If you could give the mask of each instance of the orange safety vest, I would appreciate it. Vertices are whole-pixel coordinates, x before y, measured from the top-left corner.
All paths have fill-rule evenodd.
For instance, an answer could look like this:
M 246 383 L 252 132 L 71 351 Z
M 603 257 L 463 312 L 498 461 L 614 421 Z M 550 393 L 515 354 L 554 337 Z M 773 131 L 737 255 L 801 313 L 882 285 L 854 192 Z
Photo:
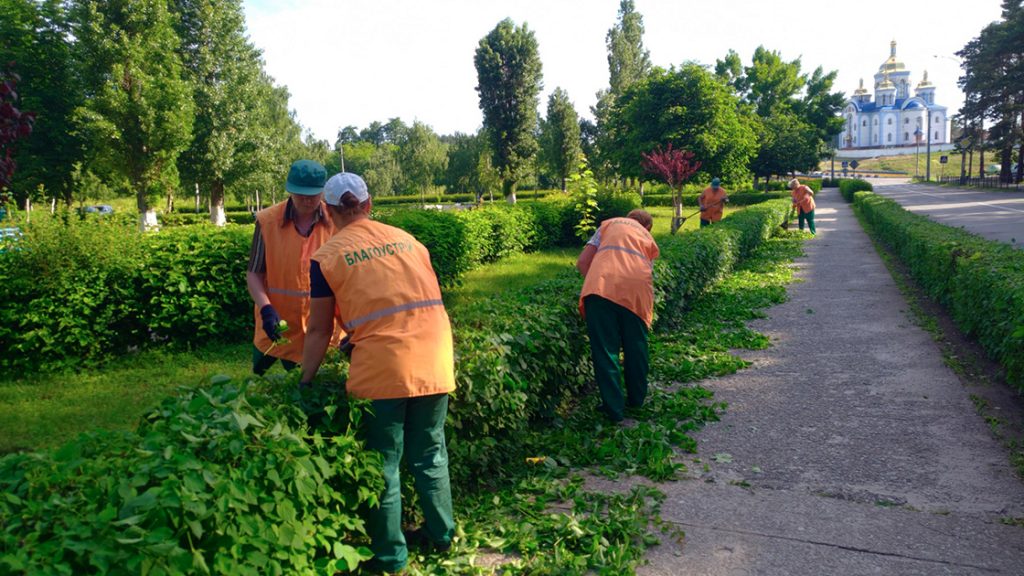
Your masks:
M 309 264 L 312 254 L 328 241 L 335 231 L 333 223 L 327 214 L 326 206 L 322 204 L 323 218 L 315 225 L 309 237 L 304 238 L 296 230 L 292 221 L 285 221 L 287 200 L 258 212 L 255 217 L 259 222 L 265 250 L 266 266 L 265 285 L 270 302 L 283 320 L 287 321 L 288 329 L 282 336 L 288 343 L 273 343 L 263 331 L 259 307 L 254 307 L 255 326 L 254 345 L 262 352 L 274 357 L 301 363 L 310 303 Z M 341 334 L 336 324 L 332 341 L 337 344 Z
M 349 224 L 341 230 L 313 256 L 332 290 L 345 330 L 351 334 L 353 349 L 347 385 L 347 392 L 355 397 L 375 400 L 415 397 L 450 392 L 455 389 L 453 343 L 450 322 L 442 300 L 440 288 L 426 248 L 411 235 L 396 227 L 366 219 Z
M 658 247 L 649 231 L 633 219 L 619 217 L 606 220 L 599 226 L 600 242 L 584 282 L 579 301 L 579 312 L 585 316 L 583 298 L 589 295 L 597 295 L 623 306 L 641 318 L 650 329 L 652 323 L 654 302 L 652 266 L 659 253 Z
M 813 192 L 807 185 L 801 185 L 792 191 L 793 204 L 797 206 L 803 213 L 808 213 L 814 210 L 816 206 L 813 197 Z
M 713 222 L 719 221 L 723 218 L 724 203 L 723 201 L 726 196 L 726 190 L 720 187 L 717 192 L 711 187 L 707 187 L 701 194 L 699 198 L 699 203 L 705 206 L 706 210 L 700 213 L 700 218 L 706 220 Z

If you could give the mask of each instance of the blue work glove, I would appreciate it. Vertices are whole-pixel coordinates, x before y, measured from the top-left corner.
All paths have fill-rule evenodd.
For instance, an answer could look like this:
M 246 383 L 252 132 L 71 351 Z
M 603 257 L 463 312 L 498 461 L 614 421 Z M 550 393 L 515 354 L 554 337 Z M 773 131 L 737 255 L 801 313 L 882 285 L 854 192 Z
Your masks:
M 265 333 L 270 340 L 275 342 L 281 338 L 281 336 L 278 330 L 278 325 L 281 319 L 277 312 L 270 303 L 260 308 L 260 313 L 262 320 L 263 329 Z

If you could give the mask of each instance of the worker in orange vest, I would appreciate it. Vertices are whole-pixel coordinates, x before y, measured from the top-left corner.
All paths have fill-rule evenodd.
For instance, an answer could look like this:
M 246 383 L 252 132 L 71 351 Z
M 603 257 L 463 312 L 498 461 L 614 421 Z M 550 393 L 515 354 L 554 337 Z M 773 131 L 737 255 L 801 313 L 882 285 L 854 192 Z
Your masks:
M 698 199 L 700 214 L 700 227 L 702 228 L 714 222 L 720 221 L 723 217 L 724 203 L 728 201 L 728 197 L 725 189 L 720 186 L 720 179 L 716 177 L 711 180 L 710 186 L 704 189 Z
M 374 557 L 370 568 L 395 573 L 407 563 L 409 541 L 447 551 L 455 533 L 444 430 L 449 394 L 455 388 L 452 332 L 428 250 L 408 232 L 370 219 L 372 201 L 363 178 L 349 172 L 334 175 L 324 187 L 328 214 L 339 231 L 314 255 L 310 266 L 311 310 L 303 357 L 301 387 L 310 386 L 330 343 L 332 318 L 339 314 L 351 343 L 351 363 L 346 388 L 350 396 L 372 400 L 372 412 L 363 418 L 366 447 L 382 453 L 386 489 L 379 509 L 371 510 L 367 525 Z M 414 479 L 425 525 L 408 535 L 402 533 L 399 464 L 403 454 Z
M 648 334 L 653 318 L 653 289 L 652 266 L 660 251 L 651 234 L 652 216 L 644 210 L 633 210 L 624 218 L 612 218 L 604 221 L 586 245 L 577 262 L 577 268 L 585 278 L 579 301 L 579 308 L 587 324 L 596 378 L 602 401 L 599 409 L 612 421 L 618 422 L 624 419 L 625 406 L 638 407 L 642 405 L 647 394 L 648 354 Z M 626 395 L 624 402 L 618 359 L 621 350 L 623 354 Z
M 313 160 L 298 160 L 291 165 L 285 185 L 289 198 L 257 213 L 247 276 L 247 286 L 254 303 L 255 331 L 254 335 L 253 372 L 262 376 L 279 358 L 287 371 L 301 361 L 309 306 L 309 259 L 334 233 L 335 229 L 322 201 L 322 192 L 326 177 L 326 168 Z
M 793 201 L 793 207 L 799 211 L 798 216 L 798 224 L 801 231 L 804 229 L 805 220 L 811 234 L 816 236 L 816 231 L 814 219 L 814 213 L 816 205 L 813 196 L 813 190 L 806 185 L 800 183 L 799 179 L 793 178 L 788 184 L 791 190 L 791 194 Z

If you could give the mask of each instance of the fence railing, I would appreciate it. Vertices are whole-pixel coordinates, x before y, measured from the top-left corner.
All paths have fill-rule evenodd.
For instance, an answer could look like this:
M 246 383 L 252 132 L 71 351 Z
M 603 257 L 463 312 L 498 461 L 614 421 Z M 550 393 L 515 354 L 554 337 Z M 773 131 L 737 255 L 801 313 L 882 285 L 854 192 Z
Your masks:
M 1024 191 L 1024 182 L 1015 181 L 1004 182 L 998 176 L 986 177 L 982 178 L 976 177 L 944 176 L 938 180 L 944 184 L 954 184 L 962 186 L 966 186 L 984 188 L 993 188 L 1006 189 L 1018 191 Z

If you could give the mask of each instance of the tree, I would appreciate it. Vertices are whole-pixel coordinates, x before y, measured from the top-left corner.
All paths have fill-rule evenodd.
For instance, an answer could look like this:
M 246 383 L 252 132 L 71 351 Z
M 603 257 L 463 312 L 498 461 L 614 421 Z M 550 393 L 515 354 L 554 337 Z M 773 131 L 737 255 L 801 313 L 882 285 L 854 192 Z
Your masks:
M 843 124 L 839 112 L 846 100 L 842 92 L 831 92 L 837 72 L 825 73 L 820 66 L 809 75 L 801 74 L 800 59 L 785 63 L 778 52 L 766 50 L 763 46 L 756 49 L 750 66 L 742 67 L 738 54 L 730 50 L 725 59 L 716 61 L 715 74 L 718 79 L 730 86 L 743 101 L 741 110 L 758 133 L 758 151 L 751 167 L 757 177 L 813 169 L 821 159 L 829 156 L 833 139 L 842 131 Z
M 791 109 L 794 98 L 804 86 L 805 78 L 800 75 L 800 58 L 790 62 L 783 62 L 779 53 L 760 46 L 754 52 L 751 66 L 745 69 L 745 77 L 739 85 L 747 88 L 746 100 L 754 106 L 757 114 L 762 117 L 767 117 L 779 111 Z
M 568 178 L 577 168 L 582 157 L 579 118 L 565 90 L 558 88 L 548 98 L 547 116 L 541 125 L 541 162 L 553 176 L 559 180 L 562 191 L 566 191 Z
M 613 160 L 601 151 L 610 149 L 612 143 L 608 138 L 607 121 L 619 98 L 625 90 L 647 76 L 652 68 L 649 55 L 643 44 L 644 27 L 642 14 L 636 11 L 633 0 L 621 0 L 616 23 L 606 34 L 607 57 L 609 68 L 609 89 L 598 91 L 596 104 L 592 109 L 596 122 L 596 134 L 593 140 L 595 146 L 594 154 L 587 154 L 596 161 L 598 172 L 607 172 L 615 169 Z
M 15 62 L 19 70 L 32 72 L 23 76 L 18 88 L 21 109 L 36 113 L 32 137 L 20 143 L 15 158 L 19 168 L 10 185 L 16 201 L 20 204 L 36 191 L 42 189 L 70 204 L 72 186 L 71 167 L 83 158 L 83 146 L 75 131 L 69 129 L 72 113 L 85 99 L 79 81 L 80 75 L 72 58 L 65 3 L 60 0 L 4 0 L 0 5 L 0 64 Z
M 988 25 L 957 54 L 962 58 L 964 75 L 957 81 L 967 95 L 962 114 L 971 120 L 979 136 L 985 134 L 985 121 L 992 122 L 988 139 L 1000 153 L 1001 166 L 1000 179 L 1005 182 L 1021 179 L 1024 174 L 1021 158 L 1024 154 L 1024 4 L 1019 0 L 1004 0 L 1002 7 L 1002 20 Z M 1021 145 L 1017 152 L 1018 168 L 1016 176 L 1011 172 L 1015 143 Z
M 525 23 L 517 28 L 510 19 L 505 19 L 480 41 L 474 57 L 478 78 L 479 103 L 484 117 L 484 126 L 491 140 L 494 167 L 499 170 L 503 183 L 503 192 L 508 201 L 514 204 L 517 183 L 522 179 L 538 149 L 536 138 L 538 99 L 542 84 L 542 72 L 536 39 Z
M 831 154 L 835 138 L 843 131 L 843 120 L 840 112 L 846 101 L 844 93 L 831 91 L 838 73 L 833 71 L 826 74 L 820 66 L 813 71 L 810 77 L 805 77 L 805 89 L 804 96 L 794 104 L 794 110 L 798 117 L 815 129 L 815 138 L 819 141 L 818 152 L 818 159 L 826 158 Z
M 681 197 L 683 184 L 700 168 L 701 163 L 694 160 L 694 154 L 686 150 L 673 150 L 671 142 L 663 149 L 660 145 L 649 153 L 642 153 L 642 166 L 645 172 L 656 177 L 666 183 L 673 192 L 673 218 L 671 224 L 671 234 L 675 234 L 682 223 L 682 201 Z
M 77 40 L 76 49 L 79 61 L 83 62 L 87 99 L 75 112 L 75 124 L 88 141 L 96 166 L 101 166 L 104 173 L 126 180 L 136 197 L 142 228 L 156 226 L 155 212 L 150 209 L 150 199 L 179 185 L 177 159 L 191 140 L 194 110 L 190 87 L 186 81 L 178 50 L 180 45 L 172 25 L 173 20 L 164 0 L 127 0 L 120 2 L 92 0 L 74 0 L 72 33 Z
M 403 171 L 412 189 L 420 193 L 421 198 L 425 198 L 426 192 L 440 180 L 448 164 L 447 145 L 442 142 L 429 126 L 416 120 L 400 144 L 400 163 Z
M 401 189 L 403 181 L 403 175 L 398 158 L 399 154 L 398 146 L 389 142 L 377 147 L 370 159 L 370 166 L 363 176 L 370 190 L 374 191 L 379 196 L 386 196 L 395 195 Z
M 240 0 L 172 0 L 179 17 L 176 26 L 181 42 L 182 60 L 189 77 L 196 109 L 192 142 L 180 158 L 181 171 L 187 179 L 210 193 L 210 221 L 218 226 L 225 223 L 224 204 L 225 190 L 258 167 L 255 147 L 265 127 L 257 123 L 262 65 L 259 52 L 246 40 L 244 15 Z
M 258 201 L 254 203 L 259 208 L 265 204 L 264 199 L 269 197 L 269 203 L 277 202 L 278 194 L 284 194 L 284 185 L 290 165 L 295 160 L 305 157 L 306 151 L 302 138 L 302 128 L 295 118 L 295 113 L 288 108 L 290 95 L 286 87 L 275 85 L 271 77 L 262 70 L 258 84 L 259 96 L 255 99 L 260 105 L 254 112 L 256 116 L 254 124 L 263 128 L 255 133 L 257 139 L 252 150 L 245 152 L 251 155 L 251 163 L 255 166 L 251 172 L 227 186 L 229 193 L 240 199 L 254 193 Z
M 791 112 L 783 111 L 762 119 L 758 132 L 759 149 L 751 164 L 751 169 L 756 178 L 762 176 L 767 180 L 771 175 L 779 175 L 799 171 L 811 171 L 818 165 L 820 158 L 818 144 L 820 140 L 815 127 L 804 121 Z
M 618 24 L 609 30 L 606 37 L 610 78 L 610 93 L 613 97 L 619 95 L 627 88 L 645 77 L 651 69 L 649 51 L 644 48 L 643 41 L 644 28 L 642 15 L 636 11 L 633 0 L 621 0 L 618 15 Z
M 15 142 L 28 137 L 32 132 L 35 118 L 33 112 L 22 112 L 17 106 L 19 98 L 16 89 L 20 77 L 12 71 L 13 66 L 8 65 L 8 69 L 0 73 L 0 194 L 4 195 L 0 200 L 0 209 L 7 203 L 6 190 L 9 186 L 16 167 L 14 156 Z
M 626 90 L 608 121 L 608 136 L 611 146 L 605 152 L 619 168 L 620 173 L 627 177 L 642 177 L 641 155 L 660 145 L 672 144 L 674 149 L 687 149 L 701 159 L 701 172 L 720 177 L 726 181 L 737 182 L 747 177 L 749 161 L 757 149 L 753 121 L 738 112 L 738 101 L 731 89 L 698 64 L 686 64 L 677 69 L 665 70 L 656 67 L 647 78 Z

